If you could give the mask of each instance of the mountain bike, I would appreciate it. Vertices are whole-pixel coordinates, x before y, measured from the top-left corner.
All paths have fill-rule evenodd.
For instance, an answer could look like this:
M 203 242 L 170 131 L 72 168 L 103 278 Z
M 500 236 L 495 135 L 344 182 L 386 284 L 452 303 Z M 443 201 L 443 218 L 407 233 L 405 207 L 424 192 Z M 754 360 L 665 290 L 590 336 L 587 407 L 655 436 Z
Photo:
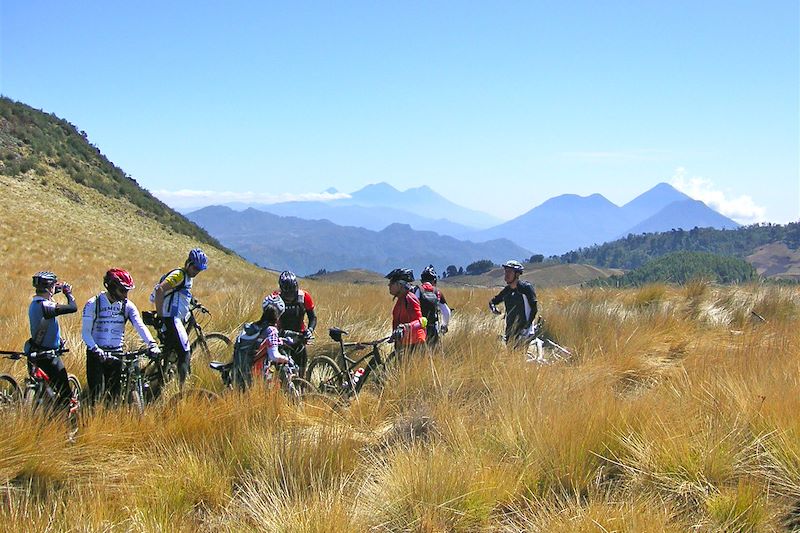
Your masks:
M 338 395 L 347 398 L 356 397 L 373 372 L 385 373 L 387 363 L 397 357 L 397 345 L 386 360 L 382 357 L 380 346 L 392 340 L 391 336 L 372 341 L 344 342 L 343 336 L 348 335 L 347 331 L 336 327 L 329 330 L 329 337 L 339 344 L 340 359 L 338 363 L 328 356 L 321 355 L 314 358 L 309 365 L 306 373 L 308 381 L 315 389 L 324 394 Z M 349 355 L 363 350 L 368 350 L 365 354 L 355 359 Z
M 291 354 L 291 348 L 304 347 L 307 341 L 303 333 L 287 330 L 283 330 L 284 339 L 290 339 L 283 351 L 289 358 L 289 363 L 283 364 L 269 363 L 270 367 L 265 374 L 265 378 L 268 383 L 274 383 L 278 386 L 291 398 L 296 400 L 314 390 L 310 383 L 301 377 L 299 367 L 295 364 Z M 208 366 L 219 373 L 225 387 L 232 390 L 237 382 L 248 383 L 251 379 L 236 380 L 236 374 L 235 361 L 226 362 L 212 361 Z M 250 363 L 250 370 L 253 374 L 252 378 L 258 378 L 262 367 L 256 360 Z
M 194 357 L 199 355 L 202 361 L 210 361 L 213 356 L 228 352 L 232 344 L 231 339 L 225 334 L 218 332 L 206 333 L 197 319 L 196 312 L 206 315 L 211 316 L 210 311 L 194 298 L 190 301 L 189 318 L 185 325 L 186 333 L 195 337 L 191 342 L 190 349 Z M 156 330 L 159 342 L 163 346 L 165 342 L 163 319 L 154 311 L 144 311 L 142 314 L 143 322 Z M 166 377 L 169 382 L 177 371 L 177 356 L 173 353 L 165 354 L 163 362 Z
M 28 375 L 24 380 L 21 388 L 14 377 L 8 374 L 0 374 L 0 406 L 10 407 L 21 404 L 35 410 L 51 410 L 55 408 L 56 393 L 50 382 L 50 377 L 36 364 L 37 360 L 58 356 L 69 351 L 70 349 L 63 348 L 54 350 L 46 350 L 35 352 L 0 351 L 4 358 L 15 361 L 21 359 L 24 355 L 28 360 Z M 77 376 L 68 373 L 68 383 L 71 393 L 67 415 L 70 422 L 74 424 L 80 404 L 81 386 Z
M 534 320 L 531 334 L 525 342 L 528 347 L 526 352 L 527 362 L 532 362 L 540 364 L 549 364 L 558 361 L 563 361 L 572 356 L 571 352 L 551 339 L 544 335 L 544 319 L 540 316 Z M 546 354 L 550 354 L 553 357 L 547 357 Z
M 103 387 L 103 396 L 107 396 L 111 403 L 120 406 L 126 406 L 139 414 L 143 413 L 146 402 L 156 398 L 161 390 L 161 385 L 155 386 L 155 392 L 151 392 L 151 381 L 147 376 L 163 376 L 163 369 L 161 365 L 160 356 L 151 356 L 148 347 L 133 351 L 116 351 L 108 352 L 108 356 L 118 359 L 121 365 L 117 387 Z M 148 355 L 148 362 L 143 368 L 139 360 L 142 355 Z

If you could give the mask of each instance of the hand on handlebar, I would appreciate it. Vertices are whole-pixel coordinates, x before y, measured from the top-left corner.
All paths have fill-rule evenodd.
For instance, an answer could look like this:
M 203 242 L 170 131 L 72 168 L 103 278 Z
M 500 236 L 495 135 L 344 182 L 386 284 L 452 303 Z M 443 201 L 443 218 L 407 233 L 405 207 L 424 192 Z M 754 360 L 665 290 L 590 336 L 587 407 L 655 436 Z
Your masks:
M 148 357 L 152 359 L 157 359 L 161 356 L 162 352 L 160 348 L 157 344 L 153 343 L 149 345 L 147 353 Z
M 402 339 L 404 335 L 404 330 L 403 325 L 399 326 L 392 332 L 391 337 L 391 341 L 397 342 L 398 341 L 402 340 Z
M 306 329 L 304 332 L 304 335 L 306 342 L 311 341 L 314 337 L 313 332 L 314 331 L 310 329 Z

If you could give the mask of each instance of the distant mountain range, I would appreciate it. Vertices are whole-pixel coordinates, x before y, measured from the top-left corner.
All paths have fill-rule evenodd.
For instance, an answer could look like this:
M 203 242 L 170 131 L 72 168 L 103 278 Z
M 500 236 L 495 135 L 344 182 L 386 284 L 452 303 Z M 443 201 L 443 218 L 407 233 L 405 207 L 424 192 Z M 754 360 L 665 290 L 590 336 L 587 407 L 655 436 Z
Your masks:
M 407 224 L 418 230 L 431 231 L 455 237 L 465 237 L 473 234 L 480 229 L 487 228 L 502 223 L 500 219 L 479 211 L 465 208 L 448 200 L 426 186 L 400 191 L 385 182 L 369 185 L 350 194 L 348 198 L 324 201 L 300 201 L 269 204 L 247 203 L 229 203 L 224 205 L 237 210 L 252 208 L 282 216 L 292 216 L 309 220 L 328 220 L 342 226 L 353 226 L 378 231 L 393 223 Z M 336 189 L 330 188 L 326 193 L 337 193 Z
M 308 275 L 324 268 L 329 271 L 356 268 L 380 271 L 400 265 L 424 266 L 430 263 L 441 269 L 449 265 L 465 266 L 479 258 L 500 262 L 513 257 L 524 259 L 535 253 L 549 256 L 614 240 L 631 233 L 668 231 L 675 228 L 712 227 L 722 229 L 737 228 L 738 224 L 662 182 L 621 207 L 614 204 L 598 193 L 584 197 L 568 194 L 552 198 L 515 219 L 482 230 L 475 227 L 492 222 L 490 216 L 456 205 L 425 186 L 401 192 L 384 182 L 357 190 L 347 198 L 330 201 L 309 201 L 262 205 L 238 211 L 226 206 L 215 206 L 188 213 L 188 218 L 246 258 L 268 268 L 288 268 Z
M 329 271 L 360 268 L 384 273 L 399 266 L 413 267 L 416 271 L 432 263 L 440 270 L 451 264 L 462 266 L 481 259 L 491 259 L 498 262 L 514 257 L 525 258 L 531 256 L 529 251 L 505 239 L 500 239 L 479 243 L 464 241 L 427 231 L 418 231 L 405 224 L 392 224 L 379 231 L 349 226 L 341 226 L 326 220 L 307 220 L 294 217 L 284 217 L 251 208 L 239 212 L 224 206 L 211 206 L 190 213 L 186 216 L 247 259 L 265 267 L 278 270 L 290 269 L 302 275 L 312 274 L 324 268 Z
M 598 193 L 584 197 L 568 194 L 550 199 L 517 218 L 469 236 L 477 241 L 502 236 L 538 253 L 548 256 L 617 239 L 630 234 L 667 231 L 680 228 L 711 227 L 718 229 L 733 229 L 739 227 L 738 223 L 718 213 L 699 201 L 694 200 L 665 183 L 661 183 L 620 207 L 614 204 Z

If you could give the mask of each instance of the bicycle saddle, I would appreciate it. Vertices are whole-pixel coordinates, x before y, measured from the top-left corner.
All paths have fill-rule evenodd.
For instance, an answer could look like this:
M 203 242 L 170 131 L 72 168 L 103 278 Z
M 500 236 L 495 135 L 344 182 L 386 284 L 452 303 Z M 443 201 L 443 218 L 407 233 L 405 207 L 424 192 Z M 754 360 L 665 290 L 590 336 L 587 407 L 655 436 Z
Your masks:
M 329 335 L 334 341 L 338 342 L 342 342 L 342 335 L 347 335 L 348 332 L 337 327 L 329 328 Z
M 209 363 L 209 367 L 214 370 L 221 371 L 227 370 L 233 366 L 233 362 L 225 363 L 216 361 L 212 361 Z

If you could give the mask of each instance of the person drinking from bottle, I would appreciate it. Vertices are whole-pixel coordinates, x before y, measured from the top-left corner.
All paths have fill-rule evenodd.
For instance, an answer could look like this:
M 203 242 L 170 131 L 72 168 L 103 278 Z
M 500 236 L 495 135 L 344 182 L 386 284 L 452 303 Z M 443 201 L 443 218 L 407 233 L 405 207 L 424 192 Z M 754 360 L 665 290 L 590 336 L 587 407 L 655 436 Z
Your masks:
M 36 291 L 28 310 L 31 337 L 26 344 L 24 352 L 29 353 L 60 349 L 64 347 L 58 316 L 77 312 L 77 306 L 72 291 L 71 285 L 63 282 L 59 283 L 57 277 L 53 272 L 41 271 L 33 275 L 32 284 Z M 34 363 L 47 374 L 56 396 L 56 404 L 61 408 L 67 409 L 70 407 L 71 393 L 68 380 L 68 374 L 60 356 L 55 353 L 46 357 L 37 358 Z M 57 304 L 53 299 L 54 295 L 62 291 L 67 301 L 67 304 Z
M 131 323 L 141 339 L 149 348 L 149 355 L 153 357 L 160 355 L 160 349 L 145 325 L 135 304 L 128 299 L 128 294 L 135 286 L 131 275 L 125 270 L 113 268 L 104 274 L 103 283 L 106 290 L 89 299 L 83 308 L 82 321 L 82 337 L 86 347 L 86 372 L 90 398 L 95 401 L 105 392 L 114 398 L 119 392 L 122 361 L 112 354 L 123 350 L 124 335 L 126 322 Z
M 201 248 L 195 248 L 190 251 L 183 267 L 175 269 L 166 274 L 156 286 L 150 300 L 155 303 L 157 314 L 163 319 L 165 336 L 165 352 L 175 352 L 178 358 L 178 368 L 179 382 L 182 387 L 191 370 L 190 365 L 191 358 L 190 347 L 185 325 L 189 319 L 192 296 L 191 290 L 194 278 L 201 272 L 208 268 L 208 258 Z
M 515 347 L 524 345 L 532 333 L 532 324 L 537 312 L 537 300 L 533 285 L 519 278 L 524 270 L 523 264 L 515 260 L 510 260 L 503 264 L 506 286 L 494 297 L 489 302 L 489 310 L 495 314 L 501 314 L 496 305 L 503 302 L 505 308 L 505 341 Z
M 403 350 L 410 352 L 419 346 L 424 345 L 426 338 L 426 326 L 423 321 L 419 299 L 414 295 L 412 283 L 414 279 L 413 271 L 406 268 L 396 268 L 384 277 L 389 280 L 388 287 L 389 292 L 396 300 L 392 312 L 392 325 L 393 331 L 392 336 L 395 343 L 399 343 Z

